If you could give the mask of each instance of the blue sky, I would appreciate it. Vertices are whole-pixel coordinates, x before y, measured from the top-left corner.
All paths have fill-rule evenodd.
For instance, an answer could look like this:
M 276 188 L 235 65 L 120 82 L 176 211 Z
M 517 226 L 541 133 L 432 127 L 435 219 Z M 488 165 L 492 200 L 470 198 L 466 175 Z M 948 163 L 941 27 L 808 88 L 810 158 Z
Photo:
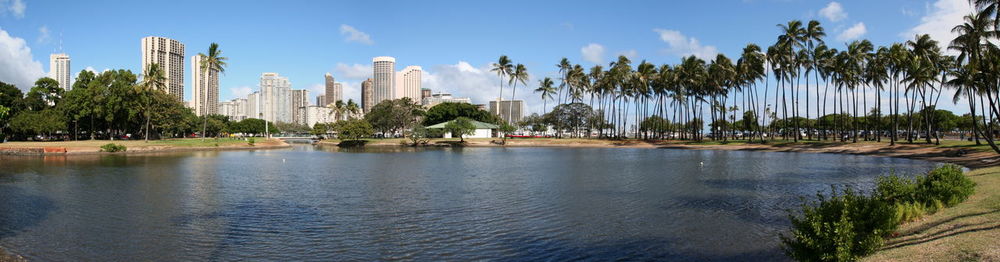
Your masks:
M 562 56 L 590 68 L 595 62 L 605 63 L 622 53 L 636 61 L 645 60 L 655 63 L 676 63 L 682 55 L 693 54 L 707 56 L 720 52 L 734 58 L 747 43 L 772 44 L 779 30 L 775 25 L 795 19 L 821 21 L 828 32 L 827 43 L 838 48 L 848 41 L 863 38 L 882 45 L 912 38 L 913 33 L 928 33 L 939 39 L 949 38 L 949 30 L 970 10 L 966 0 L 799 1 L 795 0 L 693 1 L 240 1 L 60 1 L 0 0 L 0 81 L 11 82 L 26 90 L 26 84 L 48 71 L 48 54 L 62 50 L 71 56 L 74 73 L 89 67 L 97 71 L 122 68 L 140 71 L 140 38 L 152 35 L 173 38 L 185 43 L 188 57 L 204 51 L 212 41 L 219 43 L 230 64 L 221 80 L 221 97 L 226 100 L 256 89 L 261 72 L 276 72 L 291 79 L 294 89 L 308 89 L 318 96 L 324 73 L 329 72 L 346 85 L 346 98 L 359 99 L 359 82 L 369 75 L 372 56 L 396 56 L 398 71 L 407 65 L 421 65 L 425 70 L 424 87 L 472 98 L 477 104 L 497 96 L 497 79 L 485 69 L 502 53 L 527 66 L 532 76 L 529 86 L 532 90 L 540 77 L 557 75 L 555 65 Z M 518 98 L 526 99 L 531 111 L 541 111 L 541 99 L 524 88 L 518 90 Z M 190 98 L 191 76 L 186 72 L 186 98 Z

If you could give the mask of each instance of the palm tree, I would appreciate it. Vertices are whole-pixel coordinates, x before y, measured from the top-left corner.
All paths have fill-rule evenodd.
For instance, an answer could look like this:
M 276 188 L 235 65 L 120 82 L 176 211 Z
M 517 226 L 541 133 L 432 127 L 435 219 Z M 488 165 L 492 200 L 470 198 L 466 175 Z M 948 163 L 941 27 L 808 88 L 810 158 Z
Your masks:
M 209 86 L 208 82 L 211 78 L 210 73 L 214 71 L 223 74 L 227 65 L 226 61 L 228 58 L 222 56 L 222 51 L 217 43 L 211 43 L 208 50 L 207 54 L 199 53 L 200 59 L 201 57 L 200 69 L 204 71 L 205 81 L 206 81 L 205 86 Z M 201 135 L 203 141 L 205 140 L 208 115 L 203 113 L 203 126 Z M 204 98 L 203 104 L 208 105 L 207 101 L 208 97 L 207 95 L 202 95 Z M 197 78 L 195 81 L 199 81 Z
M 360 108 L 358 104 L 353 101 L 353 99 L 349 99 L 345 106 L 344 107 L 344 111 L 348 113 L 348 119 L 354 119 L 355 115 L 356 117 L 360 111 Z
M 138 92 L 144 101 L 144 106 L 143 113 L 145 118 L 144 131 L 145 129 L 144 141 L 148 143 L 150 123 L 151 98 L 152 92 L 162 90 L 166 87 L 167 81 L 163 70 L 158 63 L 151 63 L 147 68 L 143 75 L 143 79 L 142 83 L 136 86 Z
M 503 83 L 507 76 L 513 72 L 513 66 L 511 60 L 505 55 L 501 55 L 496 63 L 493 63 L 491 71 L 496 73 L 500 81 L 500 90 L 497 103 L 497 110 L 496 114 L 499 115 L 500 114 L 499 110 L 502 99 L 502 95 Z
M 821 26 L 819 21 L 811 20 L 805 28 L 803 36 L 806 41 L 806 46 L 808 51 L 809 61 L 806 72 L 806 118 L 809 119 L 809 87 L 808 74 L 812 69 L 814 72 L 814 78 L 816 85 L 816 96 L 817 118 L 819 118 L 819 111 L 820 113 L 819 102 L 820 97 L 819 92 L 819 85 L 818 58 L 815 51 L 817 50 L 815 44 L 823 45 L 824 41 L 821 39 L 826 36 L 825 29 Z M 810 140 L 812 136 L 812 132 L 811 131 L 809 135 Z
M 511 103 L 508 109 L 508 122 L 511 124 L 515 123 L 512 113 L 513 111 L 513 102 L 515 98 L 516 94 L 516 86 L 519 82 L 523 85 L 525 85 L 529 77 L 526 67 L 522 64 L 518 64 L 514 67 L 514 71 L 510 75 L 509 85 L 512 85 L 512 94 Z M 499 110 L 499 103 L 498 108 Z
M 559 92 L 557 96 L 558 104 L 562 104 L 563 99 L 562 94 L 563 89 L 567 87 L 569 79 L 569 72 L 572 68 L 572 65 L 568 59 L 564 57 L 560 61 L 556 66 L 559 70 L 560 75 L 562 80 L 558 88 Z
M 547 77 L 539 81 L 539 87 L 534 90 L 535 93 L 541 93 L 541 98 L 543 101 L 543 116 L 547 110 L 547 105 L 546 103 L 548 99 L 552 99 L 554 94 L 556 93 L 556 88 L 555 90 L 554 84 L 551 78 Z

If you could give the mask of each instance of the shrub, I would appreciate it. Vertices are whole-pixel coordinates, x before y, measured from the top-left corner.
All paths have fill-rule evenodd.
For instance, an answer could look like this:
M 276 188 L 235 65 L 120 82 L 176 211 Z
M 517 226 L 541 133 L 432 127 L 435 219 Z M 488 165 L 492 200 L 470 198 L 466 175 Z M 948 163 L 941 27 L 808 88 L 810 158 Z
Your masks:
M 792 225 L 791 236 L 781 236 L 785 253 L 798 261 L 851 261 L 872 253 L 882 245 L 884 237 L 892 233 L 897 227 L 895 208 L 876 198 L 863 195 L 849 188 L 844 189 L 839 194 L 834 187 L 830 197 L 818 194 L 815 202 L 802 204 L 802 216 L 789 215 Z
M 962 173 L 961 168 L 956 165 L 946 165 L 933 170 L 923 177 L 919 177 L 917 180 L 919 195 L 924 198 L 925 204 L 932 204 L 933 200 L 938 200 L 946 207 L 953 206 L 964 201 L 974 193 L 975 183 Z
M 895 211 L 895 220 L 900 223 L 910 222 L 918 219 L 923 216 L 926 212 L 924 204 L 920 203 L 912 202 L 905 202 L 903 203 L 897 203 L 894 205 Z
M 126 146 L 112 143 L 107 143 L 109 144 L 102 145 L 100 151 L 103 152 L 124 152 L 128 149 L 127 148 Z
M 254 146 L 255 144 L 255 138 L 251 137 L 247 139 L 247 142 L 249 146 Z

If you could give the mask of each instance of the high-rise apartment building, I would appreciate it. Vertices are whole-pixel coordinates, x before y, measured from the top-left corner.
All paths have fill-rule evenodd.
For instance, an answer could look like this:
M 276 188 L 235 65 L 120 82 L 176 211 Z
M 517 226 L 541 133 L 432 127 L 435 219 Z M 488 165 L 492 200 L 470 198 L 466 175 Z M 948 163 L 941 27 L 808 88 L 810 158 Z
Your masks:
M 362 82 L 361 99 L 361 105 L 364 113 L 368 113 L 375 104 L 374 91 L 374 82 L 372 78 L 369 78 Z
M 419 104 L 421 100 L 421 80 L 422 68 L 419 66 L 407 66 L 396 75 L 397 79 L 395 85 L 394 95 L 393 99 L 399 99 L 407 97 L 415 103 Z
M 431 97 L 432 95 L 431 89 L 427 88 L 421 88 L 421 100 L 425 99 L 423 98 Z
M 501 100 L 489 101 L 489 112 L 498 115 L 504 121 L 511 124 L 519 122 L 522 120 L 523 116 L 524 103 L 523 100 Z
M 390 100 L 395 98 L 395 59 L 392 57 L 382 56 L 373 58 L 373 105 L 385 100 Z
M 50 66 L 49 77 L 59 82 L 59 87 L 63 89 L 64 91 L 68 91 L 72 89 L 71 76 L 70 58 L 67 54 L 62 53 L 58 54 L 50 54 Z
M 236 98 L 229 101 L 220 102 L 218 106 L 218 114 L 223 115 L 229 117 L 230 121 L 240 121 L 248 118 L 248 114 L 246 111 L 248 108 L 248 98 Z
M 320 95 L 316 96 L 316 103 L 314 103 L 318 106 L 325 106 L 329 104 L 325 101 L 327 101 L 325 93 Z
M 248 118 L 264 119 L 263 118 L 261 107 L 261 92 L 257 91 L 247 95 L 247 102 L 245 111 Z
M 300 109 L 305 107 L 310 106 L 310 96 L 308 90 L 291 90 L 290 95 L 290 103 L 292 115 L 292 122 L 298 124 L 305 124 L 305 123 L 301 115 Z
M 338 100 L 342 99 L 338 92 L 336 90 L 336 85 L 335 78 L 329 73 L 325 73 L 325 97 L 326 97 L 325 101 L 328 103 L 333 103 Z M 326 106 L 326 104 L 317 104 L 321 106 Z
M 183 44 L 179 41 L 163 37 L 149 36 L 141 39 L 142 61 L 142 72 L 145 72 L 150 64 L 159 64 L 164 73 L 167 81 L 165 92 L 175 97 L 182 102 L 184 98 L 184 67 L 185 49 Z
M 292 123 L 292 108 L 290 104 L 290 94 L 291 84 L 287 77 L 283 77 L 276 73 L 263 73 L 260 79 L 260 107 L 265 121 Z
M 207 71 L 207 78 L 206 72 L 201 66 L 202 58 L 199 54 L 191 57 L 191 68 L 193 79 L 193 86 L 192 103 L 194 107 L 195 114 L 199 116 L 214 114 L 218 114 L 219 102 L 219 72 L 215 69 L 211 69 Z

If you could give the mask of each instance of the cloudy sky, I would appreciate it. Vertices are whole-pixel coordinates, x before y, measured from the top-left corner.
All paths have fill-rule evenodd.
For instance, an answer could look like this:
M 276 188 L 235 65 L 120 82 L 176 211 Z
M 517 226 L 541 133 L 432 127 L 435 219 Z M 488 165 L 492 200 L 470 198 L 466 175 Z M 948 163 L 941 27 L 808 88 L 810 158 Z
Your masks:
M 54 52 L 67 52 L 72 58 L 73 70 L 140 69 L 140 38 L 153 35 L 176 39 L 186 44 L 186 57 L 205 51 L 211 42 L 219 43 L 230 64 L 221 80 L 223 100 L 241 96 L 257 89 L 260 73 L 273 72 L 289 77 L 295 89 L 309 89 L 314 97 L 322 92 L 323 74 L 330 72 L 344 85 L 347 98 L 358 99 L 360 82 L 371 75 L 371 57 L 395 56 L 398 70 L 410 64 L 424 67 L 424 87 L 470 98 L 477 104 L 498 96 L 498 79 L 488 71 L 488 65 L 503 54 L 527 66 L 532 78 L 528 87 L 534 89 L 539 78 L 557 76 L 556 64 L 563 56 L 586 67 L 607 63 L 619 55 L 660 64 L 678 62 L 682 55 L 709 57 L 721 52 L 735 58 L 748 42 L 766 46 L 773 43 L 779 31 L 775 25 L 795 19 L 821 21 L 827 31 L 827 43 L 837 48 L 855 39 L 868 39 L 880 45 L 912 39 L 915 34 L 927 33 L 939 40 L 951 40 L 950 29 L 972 10 L 966 0 L 805 1 L 801 0 L 655 1 L 356 1 L 170 1 L 170 5 L 151 2 L 0 0 L 0 80 L 25 89 L 36 79 L 48 72 L 48 55 Z M 541 111 L 541 100 L 528 89 L 519 89 L 517 97 L 526 100 L 531 111 Z M 191 78 L 186 72 L 186 97 L 190 99 Z

